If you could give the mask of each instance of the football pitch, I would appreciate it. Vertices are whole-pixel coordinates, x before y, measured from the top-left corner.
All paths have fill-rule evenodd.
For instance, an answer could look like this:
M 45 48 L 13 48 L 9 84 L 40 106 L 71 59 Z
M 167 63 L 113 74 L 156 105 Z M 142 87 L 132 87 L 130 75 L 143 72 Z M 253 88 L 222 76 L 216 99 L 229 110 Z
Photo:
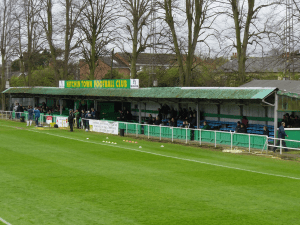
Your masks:
M 72 133 L 62 129 L 27 127 L 25 123 L 0 120 L 0 225 L 50 224 L 61 225 L 109 224 L 113 225 L 166 224 L 170 225 L 193 224 L 300 224 L 300 163 L 296 162 L 248 155 L 239 155 L 170 143 L 162 143 L 144 140 L 136 140 L 131 137 L 123 137 L 76 130 Z

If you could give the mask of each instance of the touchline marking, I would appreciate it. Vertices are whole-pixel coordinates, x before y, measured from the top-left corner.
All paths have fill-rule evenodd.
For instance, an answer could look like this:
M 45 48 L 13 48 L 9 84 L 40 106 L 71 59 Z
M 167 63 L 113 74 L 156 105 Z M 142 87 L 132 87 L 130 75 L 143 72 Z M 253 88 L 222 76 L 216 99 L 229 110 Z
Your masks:
M 0 217 L 0 221 L 7 225 L 13 225 L 9 223 Z
M 114 147 L 128 150 L 133 151 L 150 154 L 168 158 L 176 159 L 186 161 L 198 163 L 203 164 L 220 167 L 225 168 L 238 170 L 248 172 L 266 175 L 278 177 L 287 178 L 296 180 L 300 180 L 300 178 L 296 177 L 287 176 L 283 175 L 274 174 L 270 173 L 262 172 L 252 170 L 244 169 L 236 167 L 227 166 L 219 164 L 205 162 L 191 159 L 177 157 L 175 156 L 170 156 L 152 152 L 144 151 L 138 149 L 134 149 L 120 146 L 103 143 L 97 142 L 88 141 L 72 138 L 54 134 L 49 133 L 45 132 L 42 132 L 34 130 L 27 130 L 29 131 L 44 134 L 46 134 L 62 138 L 71 139 L 69 140 L 74 140 L 87 143 L 102 145 Z

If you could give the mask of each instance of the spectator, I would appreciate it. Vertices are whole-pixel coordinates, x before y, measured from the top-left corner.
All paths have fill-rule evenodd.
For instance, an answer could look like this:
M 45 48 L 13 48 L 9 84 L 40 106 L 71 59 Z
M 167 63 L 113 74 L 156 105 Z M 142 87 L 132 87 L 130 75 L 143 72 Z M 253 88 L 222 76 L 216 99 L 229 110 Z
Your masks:
M 91 117 L 92 119 L 96 119 L 96 113 L 94 109 L 95 108 L 91 108 Z
M 243 123 L 241 125 L 240 123 L 240 128 L 238 133 L 247 133 L 247 129 Z
M 240 133 L 241 125 L 240 120 L 239 122 L 238 120 L 237 125 L 235 129 L 235 132 L 238 133 Z
M 147 124 L 153 124 L 153 119 L 152 114 L 149 114 L 149 116 Z
M 132 115 L 130 111 L 127 111 L 126 114 L 126 121 L 132 121 Z
M 34 112 L 31 106 L 28 106 L 28 115 L 27 126 L 31 126 L 32 124 L 33 114 Z
M 197 127 L 197 123 L 196 116 L 194 113 L 192 116 L 191 114 L 189 119 L 190 127 L 194 128 L 196 125 Z
M 202 129 L 206 130 L 210 130 L 211 128 L 209 125 L 209 123 L 208 125 L 206 121 L 204 121 L 203 125 L 204 125 Z
M 171 120 L 169 122 L 169 126 L 171 127 L 175 127 L 176 126 L 175 121 L 174 117 L 173 119 L 172 117 Z
M 77 129 L 79 129 L 79 125 L 80 113 L 78 109 L 76 109 L 75 113 L 75 117 L 76 121 Z
M 85 116 L 86 115 L 84 111 L 85 110 L 81 110 L 81 120 L 82 128 L 85 128 L 86 127 L 86 123 Z
M 278 138 L 285 139 L 285 137 L 289 137 L 288 136 L 285 132 L 284 128 L 285 126 L 285 122 L 282 122 L 280 127 L 279 128 L 278 134 Z M 284 147 L 286 148 L 284 148 L 287 153 L 288 150 L 286 144 L 284 140 L 282 140 L 282 146 Z M 278 140 L 276 144 L 276 146 L 279 146 L 280 144 L 280 140 Z M 277 148 L 278 147 L 274 147 L 273 150 L 274 154 L 275 152 Z
M 167 119 L 168 113 L 169 115 L 170 107 L 166 104 L 165 103 L 162 107 L 162 109 L 161 109 L 163 117 L 161 118 L 166 119 Z
M 38 121 L 40 116 L 40 112 L 36 106 L 34 112 L 35 116 L 36 128 L 38 125 Z
M 269 131 L 267 127 L 268 126 L 264 126 L 263 128 L 264 132 L 263 130 L 263 135 L 265 135 L 269 137 Z
M 72 108 L 69 112 L 69 115 L 68 120 L 70 128 L 70 132 L 73 132 L 73 128 L 74 118 L 74 114 Z
M 248 128 L 248 120 L 246 116 L 243 116 L 242 123 L 243 125 L 244 123 L 245 128 Z
M 156 120 L 154 124 L 155 125 L 160 125 L 161 123 L 160 117 L 158 116 L 157 115 Z

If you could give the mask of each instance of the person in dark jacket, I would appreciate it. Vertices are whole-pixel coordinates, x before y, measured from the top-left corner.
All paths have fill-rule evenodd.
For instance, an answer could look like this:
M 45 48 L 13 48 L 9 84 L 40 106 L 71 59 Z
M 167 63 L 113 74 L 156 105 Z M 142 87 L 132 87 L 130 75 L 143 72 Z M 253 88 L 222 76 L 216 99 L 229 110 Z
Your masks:
M 239 133 L 247 133 L 247 129 L 243 123 L 240 125 L 240 128 Z
M 40 116 L 40 112 L 37 107 L 36 107 L 34 111 L 35 117 L 36 126 L 38 126 L 38 121 Z
M 263 130 L 264 128 L 263 133 L 263 135 L 265 135 L 269 137 L 269 131 L 266 125 L 265 127 L 264 125 Z
M 240 133 L 241 124 L 239 120 L 237 123 L 236 129 L 235 127 L 235 132 L 238 133 Z
M 211 128 L 207 123 L 205 120 L 203 124 L 204 125 L 202 129 L 206 130 L 210 130 Z
M 78 130 L 80 126 L 79 125 L 80 113 L 77 108 L 75 112 L 76 123 Z
M 176 127 L 175 120 L 176 119 L 172 118 L 171 119 L 169 122 L 169 126 L 172 127 Z
M 75 116 L 74 115 L 73 110 L 70 110 L 68 120 L 70 128 L 70 132 L 73 132 L 73 125 Z
M 280 127 L 279 128 L 278 134 L 278 138 L 282 139 L 286 139 L 284 138 L 289 136 L 285 133 L 285 132 L 284 128 L 286 124 L 284 123 L 286 122 L 282 122 Z M 284 148 L 286 152 L 287 151 L 288 151 L 286 144 L 284 140 L 282 140 L 282 146 L 286 148 Z M 276 146 L 280 146 L 280 140 L 278 140 L 276 144 Z M 278 147 L 274 147 L 273 150 L 273 152 L 275 152 L 277 148 Z
M 149 118 L 148 119 L 147 124 L 153 124 L 153 119 L 152 114 L 149 114 Z
M 155 125 L 160 125 L 161 123 L 160 117 L 158 116 L 157 115 L 156 120 L 154 124 Z

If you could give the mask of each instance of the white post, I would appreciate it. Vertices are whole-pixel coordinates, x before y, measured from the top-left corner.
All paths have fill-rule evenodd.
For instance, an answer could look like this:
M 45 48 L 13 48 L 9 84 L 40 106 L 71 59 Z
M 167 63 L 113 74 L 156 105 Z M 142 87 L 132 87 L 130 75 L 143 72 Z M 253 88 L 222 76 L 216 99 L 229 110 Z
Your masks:
M 187 128 L 185 129 L 186 131 L 186 144 L 187 142 Z
M 128 130 L 127 126 L 128 128 L 128 123 L 126 123 L 126 134 L 127 136 L 128 132 L 127 130 Z
M 201 144 L 201 137 L 202 139 L 201 132 L 202 130 L 200 128 L 199 133 L 200 137 L 199 138 L 200 146 Z
M 280 139 L 280 154 L 282 154 L 282 139 Z
M 149 124 L 148 127 L 148 140 L 149 138 L 150 126 Z
M 216 130 L 215 132 L 215 149 L 216 147 Z
M 136 137 L 138 137 L 138 124 L 136 124 Z
M 171 128 L 172 130 L 172 143 L 173 141 L 173 127 Z
M 231 149 L 232 151 L 233 143 L 233 132 L 229 132 L 231 133 Z
M 160 141 L 161 139 L 161 125 L 160 127 Z
M 249 152 L 250 154 L 251 142 L 251 137 L 249 133 Z

